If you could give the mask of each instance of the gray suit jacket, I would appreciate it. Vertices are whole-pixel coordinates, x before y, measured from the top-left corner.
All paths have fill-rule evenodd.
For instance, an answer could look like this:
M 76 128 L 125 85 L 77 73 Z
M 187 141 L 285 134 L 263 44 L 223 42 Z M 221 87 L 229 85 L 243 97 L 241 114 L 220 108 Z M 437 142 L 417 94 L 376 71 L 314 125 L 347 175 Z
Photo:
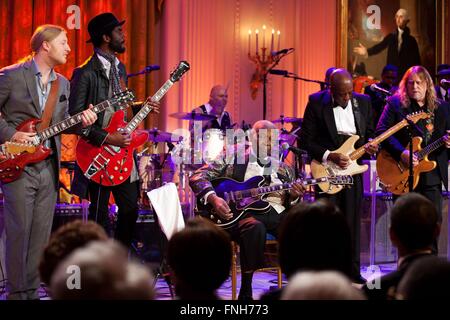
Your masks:
M 36 85 L 36 71 L 31 60 L 6 67 L 0 70 L 0 143 L 4 143 L 5 141 L 9 141 L 16 131 L 16 127 L 24 121 L 33 118 L 41 118 L 42 116 Z M 53 114 L 51 124 L 59 122 L 68 117 L 68 101 L 70 90 L 70 83 L 66 78 L 59 74 L 58 75 L 60 82 L 56 105 Z M 51 145 L 56 148 L 57 160 L 57 165 L 59 170 L 59 161 L 61 154 L 61 139 L 59 135 L 53 138 Z

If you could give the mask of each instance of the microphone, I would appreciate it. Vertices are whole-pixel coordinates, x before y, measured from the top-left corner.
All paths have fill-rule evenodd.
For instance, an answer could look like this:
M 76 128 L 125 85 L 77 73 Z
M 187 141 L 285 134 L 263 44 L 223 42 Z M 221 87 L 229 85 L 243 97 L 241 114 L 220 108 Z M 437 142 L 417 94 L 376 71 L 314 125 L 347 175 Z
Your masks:
M 286 54 L 291 51 L 293 51 L 296 49 L 292 48 L 285 48 L 287 49 L 283 49 L 278 51 L 273 51 L 272 50 L 271 55 L 274 56 L 282 54 Z
M 307 154 L 307 151 L 301 149 L 293 146 L 289 145 L 289 143 L 285 142 L 281 144 L 281 148 L 284 150 L 289 150 L 298 155 Z
M 381 88 L 375 84 L 373 84 L 369 87 L 374 91 L 376 91 L 384 95 L 388 96 L 392 96 L 394 94 L 389 91 L 382 88 Z
M 283 76 L 287 76 L 289 72 L 286 70 L 273 69 L 268 72 L 271 74 L 279 75 Z
M 450 85 L 450 80 L 444 79 L 443 78 L 440 82 L 440 85 L 443 87 L 447 85 Z
M 145 70 L 146 73 L 157 70 L 160 70 L 160 66 L 158 65 L 148 65 L 150 66 L 146 66 L 144 70 Z
M 160 70 L 160 66 L 158 65 L 151 65 L 147 66 L 142 70 L 136 73 L 131 73 L 127 75 L 128 78 L 144 74 L 150 73 L 151 71 Z

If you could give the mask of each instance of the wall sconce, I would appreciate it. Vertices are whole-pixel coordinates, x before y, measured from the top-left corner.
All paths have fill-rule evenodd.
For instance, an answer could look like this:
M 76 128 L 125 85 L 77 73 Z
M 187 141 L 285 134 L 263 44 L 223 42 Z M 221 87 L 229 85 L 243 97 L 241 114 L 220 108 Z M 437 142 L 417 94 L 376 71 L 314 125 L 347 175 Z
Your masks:
M 248 32 L 248 58 L 254 63 L 256 68 L 251 80 L 250 85 L 251 96 L 255 101 L 259 87 L 267 73 L 270 66 L 274 61 L 274 57 L 271 53 L 274 51 L 275 31 L 273 28 L 271 33 L 270 48 L 270 52 L 266 52 L 268 48 L 266 46 L 266 25 L 262 25 L 262 46 L 260 51 L 259 46 L 259 37 L 260 33 L 258 29 L 254 30 L 255 38 L 255 53 L 253 56 L 251 52 L 252 48 L 252 32 L 251 28 Z M 277 50 L 281 49 L 280 48 L 280 35 L 281 33 L 279 29 L 276 33 L 277 37 Z

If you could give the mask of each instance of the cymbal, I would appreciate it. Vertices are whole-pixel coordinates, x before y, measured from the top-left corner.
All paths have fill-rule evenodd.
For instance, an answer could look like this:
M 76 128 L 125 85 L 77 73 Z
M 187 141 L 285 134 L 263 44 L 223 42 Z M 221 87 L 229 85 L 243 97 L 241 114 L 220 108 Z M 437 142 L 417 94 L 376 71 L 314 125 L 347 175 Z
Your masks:
M 217 119 L 217 116 L 200 113 L 190 112 L 179 112 L 177 113 L 173 113 L 169 115 L 171 117 L 183 120 L 206 121 L 208 121 L 212 120 Z
M 302 123 L 303 119 L 304 118 L 288 117 L 281 117 L 272 121 L 274 123 Z
M 180 142 L 183 138 L 184 137 L 173 134 L 169 132 L 165 132 L 155 128 L 153 129 L 144 130 L 147 131 L 149 135 L 148 140 L 149 141 L 157 143 L 162 142 Z

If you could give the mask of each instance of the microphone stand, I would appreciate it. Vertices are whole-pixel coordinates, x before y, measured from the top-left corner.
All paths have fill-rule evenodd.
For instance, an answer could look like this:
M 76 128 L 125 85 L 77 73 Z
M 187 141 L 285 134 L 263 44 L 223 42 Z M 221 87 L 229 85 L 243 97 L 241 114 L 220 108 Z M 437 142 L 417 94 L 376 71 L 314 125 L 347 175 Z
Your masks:
M 409 192 L 413 192 L 414 177 L 413 154 L 413 130 L 416 129 L 422 137 L 423 133 L 421 129 L 417 127 L 417 125 L 412 121 L 406 118 L 405 118 L 408 123 L 409 143 L 409 169 L 408 182 L 408 186 Z
M 272 69 L 278 65 L 282 58 L 289 54 L 293 52 L 295 50 L 291 50 L 284 54 L 279 55 L 274 58 L 274 62 L 266 71 L 263 75 L 263 120 L 267 119 L 266 118 L 267 108 L 267 76 Z
M 147 74 L 153 71 L 158 70 L 160 69 L 155 69 L 148 66 L 146 67 L 140 71 L 136 73 L 131 73 L 127 75 L 128 78 L 144 74 Z
M 306 82 L 310 82 L 319 84 L 321 87 L 327 85 L 327 83 L 323 81 L 318 80 L 314 80 L 301 77 L 293 73 L 289 73 L 284 76 L 286 78 L 291 78 L 295 80 L 301 80 Z

